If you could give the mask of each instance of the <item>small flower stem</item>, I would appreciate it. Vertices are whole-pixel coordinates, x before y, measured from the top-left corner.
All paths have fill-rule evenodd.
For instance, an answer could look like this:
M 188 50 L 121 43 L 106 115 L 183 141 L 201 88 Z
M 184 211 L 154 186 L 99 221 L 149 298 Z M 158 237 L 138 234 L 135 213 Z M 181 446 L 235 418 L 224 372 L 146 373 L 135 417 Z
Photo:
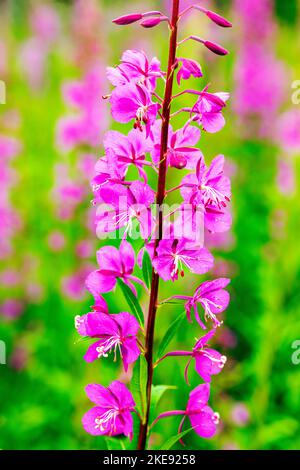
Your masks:
M 161 147 L 156 203 L 160 208 L 163 204 L 166 193 L 166 184 L 167 162 L 166 156 L 168 147 L 168 137 L 174 75 L 174 65 L 176 61 L 177 41 L 177 27 L 179 16 L 179 6 L 180 0 L 173 0 L 172 16 L 170 24 L 169 55 L 168 62 L 168 66 L 162 110 Z M 146 411 L 145 422 L 141 423 L 138 444 L 138 449 L 143 451 L 146 447 L 149 420 L 151 399 L 151 392 L 153 377 L 153 347 L 155 322 L 157 306 L 159 283 L 159 276 L 153 269 L 148 315 L 148 320 L 146 334 L 146 357 L 148 368 L 147 391 L 147 407 Z M 163 216 L 162 211 L 159 211 L 158 230 L 158 235 L 155 240 L 154 252 L 156 252 L 159 242 L 162 238 L 163 232 Z

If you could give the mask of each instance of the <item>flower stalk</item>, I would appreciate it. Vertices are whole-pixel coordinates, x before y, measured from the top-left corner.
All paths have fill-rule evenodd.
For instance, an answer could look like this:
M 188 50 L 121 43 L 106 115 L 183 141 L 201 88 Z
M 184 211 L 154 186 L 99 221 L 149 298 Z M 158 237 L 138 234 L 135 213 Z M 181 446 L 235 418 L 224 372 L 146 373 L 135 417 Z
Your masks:
M 167 76 L 165 87 L 165 91 L 162 109 L 162 120 L 161 135 L 160 158 L 157 193 L 156 202 L 159 208 L 158 219 L 158 235 L 155 240 L 155 245 L 154 252 L 156 252 L 159 242 L 162 238 L 163 232 L 163 214 L 161 209 L 166 193 L 167 157 L 169 128 L 170 120 L 174 75 L 174 71 L 176 63 L 177 37 L 179 14 L 179 0 L 174 0 L 171 20 L 170 25 L 169 54 Z M 153 268 L 148 315 L 148 320 L 146 334 L 146 356 L 148 370 L 147 389 L 147 409 L 145 422 L 140 424 L 140 431 L 138 445 L 139 450 L 145 449 L 146 444 L 151 400 L 151 392 L 153 377 L 153 348 L 155 324 L 159 286 L 159 275 Z

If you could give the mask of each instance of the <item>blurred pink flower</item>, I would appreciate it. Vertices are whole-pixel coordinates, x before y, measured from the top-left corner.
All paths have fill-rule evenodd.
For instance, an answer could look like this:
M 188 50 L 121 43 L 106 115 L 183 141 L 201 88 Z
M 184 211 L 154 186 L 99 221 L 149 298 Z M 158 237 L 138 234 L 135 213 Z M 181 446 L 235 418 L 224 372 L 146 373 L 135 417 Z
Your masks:
M 288 160 L 280 159 L 278 163 L 277 182 L 278 188 L 281 193 L 285 195 L 292 195 L 295 191 L 296 187 L 295 174 L 294 167 L 292 162 Z
M 48 55 L 46 46 L 36 37 L 32 37 L 25 42 L 23 44 L 20 51 L 20 57 L 19 57 L 21 69 L 27 80 L 30 86 L 33 90 L 37 90 L 41 88 L 43 84 L 45 76 L 45 71 L 47 56 Z
M 232 420 L 236 425 L 241 427 L 246 425 L 249 421 L 250 416 L 249 411 L 245 404 L 243 403 L 236 403 L 233 407 L 231 411 L 231 416 Z
M 15 157 L 21 152 L 22 148 L 20 141 L 14 138 L 5 136 L 4 135 L 0 135 L 0 163 L 4 160 L 9 160 Z
M 83 266 L 76 272 L 70 275 L 63 277 L 62 282 L 62 290 L 64 295 L 68 298 L 72 300 L 77 301 L 82 300 L 86 294 L 85 285 L 85 281 L 87 277 L 92 271 L 92 266 Z
M 22 302 L 20 300 L 14 299 L 6 299 L 0 306 L 0 317 L 1 315 L 9 319 L 14 319 L 18 317 L 22 314 L 24 310 L 24 306 Z
M 28 361 L 28 349 L 24 346 L 16 346 L 13 351 L 9 359 L 9 364 L 11 368 L 17 371 L 21 371 L 25 369 Z
M 7 51 L 6 44 L 1 39 L 0 44 L 0 76 L 3 77 L 6 75 L 7 69 Z
M 14 287 L 20 284 L 22 278 L 20 273 L 16 270 L 8 268 L 0 273 L 0 284 L 6 287 Z
M 31 28 L 33 33 L 43 42 L 49 44 L 56 40 L 59 34 L 61 26 L 59 16 L 53 5 L 47 4 L 42 4 L 35 6 L 31 14 L 30 21 Z
M 293 109 L 288 111 L 281 115 L 278 121 L 276 134 L 278 138 L 278 142 L 282 149 L 287 152 L 294 154 L 300 153 L 300 109 Z
M 67 82 L 63 87 L 63 95 L 66 103 L 74 108 L 78 109 L 78 113 L 62 118 L 58 121 L 56 135 L 56 140 L 58 147 L 61 151 L 68 152 L 78 145 L 89 145 L 92 147 L 98 147 L 101 142 L 102 134 L 106 126 L 106 114 L 101 104 L 101 100 L 103 85 L 103 71 L 101 65 L 95 65 L 85 76 L 82 81 L 75 81 Z
M 60 231 L 56 230 L 49 233 L 47 241 L 48 245 L 51 250 L 51 251 L 56 252 L 62 251 L 65 246 L 66 242 L 66 240 L 64 234 Z
M 75 248 L 75 251 L 78 257 L 81 258 L 88 258 L 92 256 L 94 248 L 93 245 L 92 241 L 91 241 L 87 239 L 86 240 L 82 240 L 78 242 Z

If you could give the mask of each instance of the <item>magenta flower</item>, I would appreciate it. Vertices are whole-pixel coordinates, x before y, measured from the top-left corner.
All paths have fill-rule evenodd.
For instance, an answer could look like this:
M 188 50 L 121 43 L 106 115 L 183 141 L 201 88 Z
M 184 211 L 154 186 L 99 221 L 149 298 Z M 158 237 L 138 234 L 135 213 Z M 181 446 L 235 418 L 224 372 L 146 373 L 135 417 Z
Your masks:
M 118 165 L 116 156 L 113 150 L 107 148 L 106 155 L 98 160 L 95 166 L 95 172 L 96 174 L 92 180 L 91 184 L 92 188 L 95 198 L 94 202 L 101 201 L 100 190 L 106 185 L 110 183 L 116 184 L 120 183 L 122 184 L 124 180 L 126 168 L 123 166 Z
M 196 78 L 199 78 L 203 76 L 201 68 L 198 62 L 192 59 L 178 58 L 178 63 L 182 63 L 179 67 L 177 75 L 177 81 L 179 86 L 181 83 L 181 79 L 186 80 L 190 78 L 192 76 Z
M 185 379 L 188 385 L 188 369 L 192 360 L 195 359 L 195 370 L 206 383 L 211 382 L 211 376 L 214 375 L 219 374 L 223 368 L 226 362 L 227 358 L 214 349 L 207 347 L 207 344 L 214 335 L 217 330 L 213 329 L 197 341 L 192 351 L 185 351 L 177 350 L 166 354 L 159 360 L 161 361 L 167 357 L 182 356 L 190 358 L 185 368 Z
M 107 388 L 101 385 L 95 384 L 90 384 L 85 388 L 88 398 L 97 405 L 89 410 L 84 416 L 82 421 L 84 429 L 89 433 L 93 435 L 101 435 L 114 436 L 122 434 L 132 439 L 133 431 L 133 419 L 131 414 L 134 410 L 135 404 L 132 395 L 125 385 L 118 381 L 113 381 Z
M 186 304 L 186 309 L 188 320 L 191 321 L 191 311 L 193 308 L 195 317 L 200 326 L 205 329 L 206 327 L 200 319 L 197 306 L 200 303 L 205 312 L 205 319 L 210 318 L 213 322 L 214 326 L 218 326 L 222 323 L 217 319 L 216 315 L 223 312 L 228 306 L 230 299 L 229 293 L 224 289 L 230 282 L 230 280 L 226 278 L 221 278 L 211 281 L 207 281 L 200 285 L 196 290 L 192 298 L 184 297 L 188 300 Z
M 9 137 L 2 135 L 0 135 L 0 156 L 2 161 L 5 160 L 9 160 L 15 157 L 21 152 L 22 148 L 21 144 L 20 143 L 17 139 Z
M 188 403 L 187 402 L 186 414 L 189 418 L 192 426 L 195 432 L 200 436 L 204 438 L 210 438 L 214 436 L 217 429 L 217 425 L 219 421 L 219 415 L 212 410 L 207 404 L 209 399 L 210 391 L 210 385 L 206 383 L 198 386 L 190 393 Z
M 121 123 L 127 123 L 133 119 L 135 120 L 134 127 L 141 130 L 144 123 L 146 127 L 146 136 L 149 136 L 151 127 L 155 121 L 160 105 L 160 104 L 152 102 L 151 94 L 146 87 L 139 85 L 131 84 L 131 83 L 117 88 L 113 91 L 110 99 L 111 105 L 111 111 L 113 119 Z
M 214 158 L 209 168 L 206 167 L 203 157 L 200 159 L 196 167 L 196 173 L 185 176 L 182 181 L 182 186 L 181 193 L 185 201 L 212 206 L 216 206 L 220 209 L 224 208 L 230 200 L 231 194 L 231 187 L 229 178 L 224 175 L 224 155 L 219 155 Z
M 213 256 L 204 248 L 200 248 L 189 240 L 185 239 L 177 240 L 179 239 L 169 240 L 161 240 L 157 249 L 157 255 L 153 260 L 153 267 L 164 281 L 171 280 L 173 281 L 178 279 L 178 272 L 182 276 L 184 276 L 184 265 L 192 272 L 198 274 L 203 274 L 213 267 Z
M 205 90 L 201 94 L 198 100 L 192 109 L 192 113 L 196 113 L 195 114 L 194 120 L 198 122 L 202 126 L 204 130 L 208 132 L 213 133 L 217 132 L 223 128 L 225 124 L 225 120 L 222 114 L 222 109 L 226 106 L 225 102 L 229 99 L 229 94 L 221 92 L 212 94 L 213 93 L 209 93 Z
M 133 248 L 125 239 L 121 244 L 119 250 L 113 246 L 106 246 L 97 250 L 97 259 L 100 269 L 92 272 L 86 279 L 86 286 L 89 291 L 94 297 L 96 301 L 97 301 L 102 293 L 108 292 L 114 289 L 118 278 L 121 278 L 135 293 L 135 289 L 131 282 L 132 280 L 136 280 L 132 274 L 135 262 L 135 257 Z
M 169 126 L 167 159 L 170 166 L 180 169 L 184 168 L 189 169 L 194 169 L 198 161 L 202 155 L 201 151 L 197 148 L 194 147 L 198 142 L 200 138 L 200 130 L 193 126 L 188 126 L 173 132 L 172 127 Z M 152 138 L 154 146 L 151 153 L 154 164 L 159 164 L 160 154 L 161 122 L 158 119 L 152 127 Z
M 143 51 L 133 50 L 127 50 L 122 54 L 121 64 L 115 68 L 111 67 L 107 67 L 107 76 L 112 85 L 117 86 L 125 85 L 131 82 L 136 84 L 143 85 L 151 91 L 155 89 L 157 78 L 163 75 L 160 68 L 160 63 L 157 58 L 153 58 L 149 63 L 147 56 Z
M 217 425 L 219 421 L 219 414 L 214 412 L 207 404 L 210 396 L 210 385 L 206 383 L 198 386 L 190 393 L 187 405 L 186 410 L 177 410 L 164 412 L 157 417 L 152 426 L 160 419 L 172 416 L 183 415 L 182 419 L 179 426 L 178 432 L 181 433 L 185 419 L 187 416 L 190 420 L 191 425 L 193 429 L 200 437 L 207 438 L 212 438 L 215 434 L 217 430 Z
M 125 226 L 125 236 L 132 233 L 133 224 L 134 218 L 138 221 L 142 238 L 147 239 L 151 233 L 152 222 L 151 205 L 154 201 L 155 194 L 153 190 L 146 184 L 139 181 L 133 181 L 129 187 L 122 185 L 115 185 L 112 187 L 105 187 L 100 190 L 99 194 L 102 201 L 109 206 L 108 208 L 96 216 L 97 232 L 100 233 L 113 231 Z
M 120 173 L 125 175 L 130 165 L 136 166 L 140 177 L 145 181 L 147 181 L 147 176 L 143 168 L 151 163 L 146 161 L 146 153 L 150 151 L 151 147 L 151 144 L 139 130 L 134 129 L 129 132 L 128 137 L 116 131 L 108 131 L 104 137 L 104 149 L 113 151 L 115 158 L 115 165 L 117 165 Z
M 127 312 L 122 312 L 118 314 L 108 315 L 104 313 L 98 313 L 94 312 L 80 317 L 76 317 L 75 325 L 79 334 L 84 337 L 88 336 L 98 340 L 88 348 L 84 358 L 87 362 L 92 362 L 101 357 L 107 357 L 109 352 L 114 351 L 115 359 L 118 349 L 123 362 L 125 371 L 128 371 L 128 365 L 136 361 L 140 354 L 140 350 L 137 343 L 137 335 L 139 328 L 139 324 L 135 317 Z
M 208 342 L 214 335 L 216 330 L 214 329 L 208 333 L 197 341 L 194 347 L 192 352 L 192 356 L 195 360 L 195 369 L 202 379 L 206 382 L 211 382 L 211 376 L 214 375 L 219 374 L 222 370 L 226 362 L 227 358 L 223 355 L 217 351 L 211 348 L 207 347 Z M 189 362 L 186 368 L 185 376 L 187 377 Z

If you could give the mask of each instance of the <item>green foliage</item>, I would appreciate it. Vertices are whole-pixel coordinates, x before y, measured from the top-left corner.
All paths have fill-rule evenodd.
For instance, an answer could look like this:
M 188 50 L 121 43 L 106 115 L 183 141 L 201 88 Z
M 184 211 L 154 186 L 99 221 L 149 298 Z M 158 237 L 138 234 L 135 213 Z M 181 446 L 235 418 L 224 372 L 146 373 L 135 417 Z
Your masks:
M 137 318 L 141 326 L 143 327 L 144 323 L 143 317 L 144 317 L 143 311 L 137 298 L 133 293 L 130 288 L 126 285 L 122 279 L 118 278 L 117 280 L 119 288 L 121 289 L 125 299 L 127 302 L 130 308 L 130 312 Z

